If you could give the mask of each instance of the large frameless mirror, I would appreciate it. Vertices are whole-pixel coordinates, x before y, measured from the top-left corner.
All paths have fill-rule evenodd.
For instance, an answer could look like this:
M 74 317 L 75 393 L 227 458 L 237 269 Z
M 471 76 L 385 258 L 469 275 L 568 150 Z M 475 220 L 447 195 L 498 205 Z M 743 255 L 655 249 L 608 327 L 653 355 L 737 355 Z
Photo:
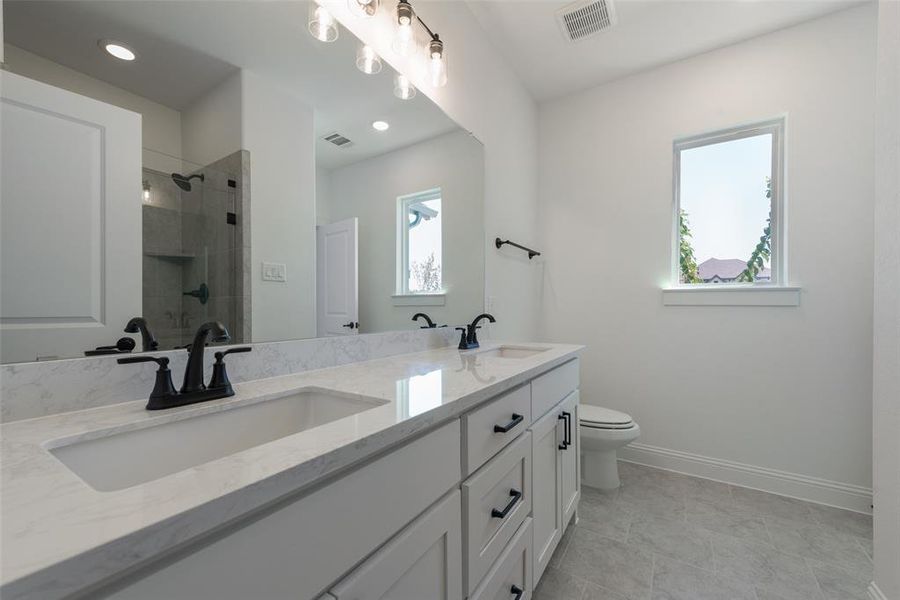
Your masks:
M 306 29 L 316 6 L 306 2 L 3 0 L 4 45 L 0 273 L 0 318 L 2 363 L 134 352 L 185 346 L 201 323 L 215 319 L 225 324 L 235 344 L 458 325 L 482 311 L 484 295 L 483 146 L 347 30 L 331 22 L 338 39 L 325 44 Z

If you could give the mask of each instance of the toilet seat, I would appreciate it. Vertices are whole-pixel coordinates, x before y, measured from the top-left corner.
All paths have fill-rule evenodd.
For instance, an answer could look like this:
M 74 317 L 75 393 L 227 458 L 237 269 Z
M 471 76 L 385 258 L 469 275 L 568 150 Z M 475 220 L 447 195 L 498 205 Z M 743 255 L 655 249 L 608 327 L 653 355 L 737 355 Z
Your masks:
M 634 427 L 635 425 L 631 417 L 625 413 L 593 405 L 583 404 L 579 404 L 579 421 L 581 426 L 593 429 L 629 429 Z

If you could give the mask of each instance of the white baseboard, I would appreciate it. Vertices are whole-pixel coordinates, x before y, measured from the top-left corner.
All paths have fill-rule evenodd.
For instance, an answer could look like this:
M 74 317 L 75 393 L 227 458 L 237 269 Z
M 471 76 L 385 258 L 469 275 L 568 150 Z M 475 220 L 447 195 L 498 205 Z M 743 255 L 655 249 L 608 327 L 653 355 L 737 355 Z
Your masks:
M 837 507 L 861 513 L 871 514 L 872 490 L 868 488 L 782 471 L 637 443 L 633 443 L 618 450 L 618 457 L 622 460 L 755 489 L 808 501 Z
M 889 600 L 881 591 L 873 581 L 868 588 L 868 594 L 871 600 Z

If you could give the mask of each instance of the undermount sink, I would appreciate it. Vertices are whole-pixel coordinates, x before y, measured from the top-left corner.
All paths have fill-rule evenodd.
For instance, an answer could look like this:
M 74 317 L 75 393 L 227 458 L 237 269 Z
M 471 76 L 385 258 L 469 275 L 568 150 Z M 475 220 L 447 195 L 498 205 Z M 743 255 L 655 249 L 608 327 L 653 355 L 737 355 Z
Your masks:
M 167 423 L 53 447 L 48 450 L 67 467 L 97 491 L 116 491 L 147 482 L 380 406 L 387 401 L 375 399 L 364 399 L 320 390 L 308 389 L 248 405 L 231 408 Z
M 479 356 L 490 358 L 495 358 L 518 359 L 530 357 L 548 350 L 550 348 L 534 348 L 511 346 L 501 346 L 494 349 L 478 352 Z

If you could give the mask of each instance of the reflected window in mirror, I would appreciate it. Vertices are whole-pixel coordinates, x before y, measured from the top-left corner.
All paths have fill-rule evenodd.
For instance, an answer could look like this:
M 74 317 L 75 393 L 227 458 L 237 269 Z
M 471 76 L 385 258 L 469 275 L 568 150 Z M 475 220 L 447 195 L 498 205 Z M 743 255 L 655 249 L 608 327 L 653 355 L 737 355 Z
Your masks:
M 398 279 L 397 292 L 402 295 L 421 294 L 444 294 L 442 279 L 442 201 L 440 187 L 398 198 Z

